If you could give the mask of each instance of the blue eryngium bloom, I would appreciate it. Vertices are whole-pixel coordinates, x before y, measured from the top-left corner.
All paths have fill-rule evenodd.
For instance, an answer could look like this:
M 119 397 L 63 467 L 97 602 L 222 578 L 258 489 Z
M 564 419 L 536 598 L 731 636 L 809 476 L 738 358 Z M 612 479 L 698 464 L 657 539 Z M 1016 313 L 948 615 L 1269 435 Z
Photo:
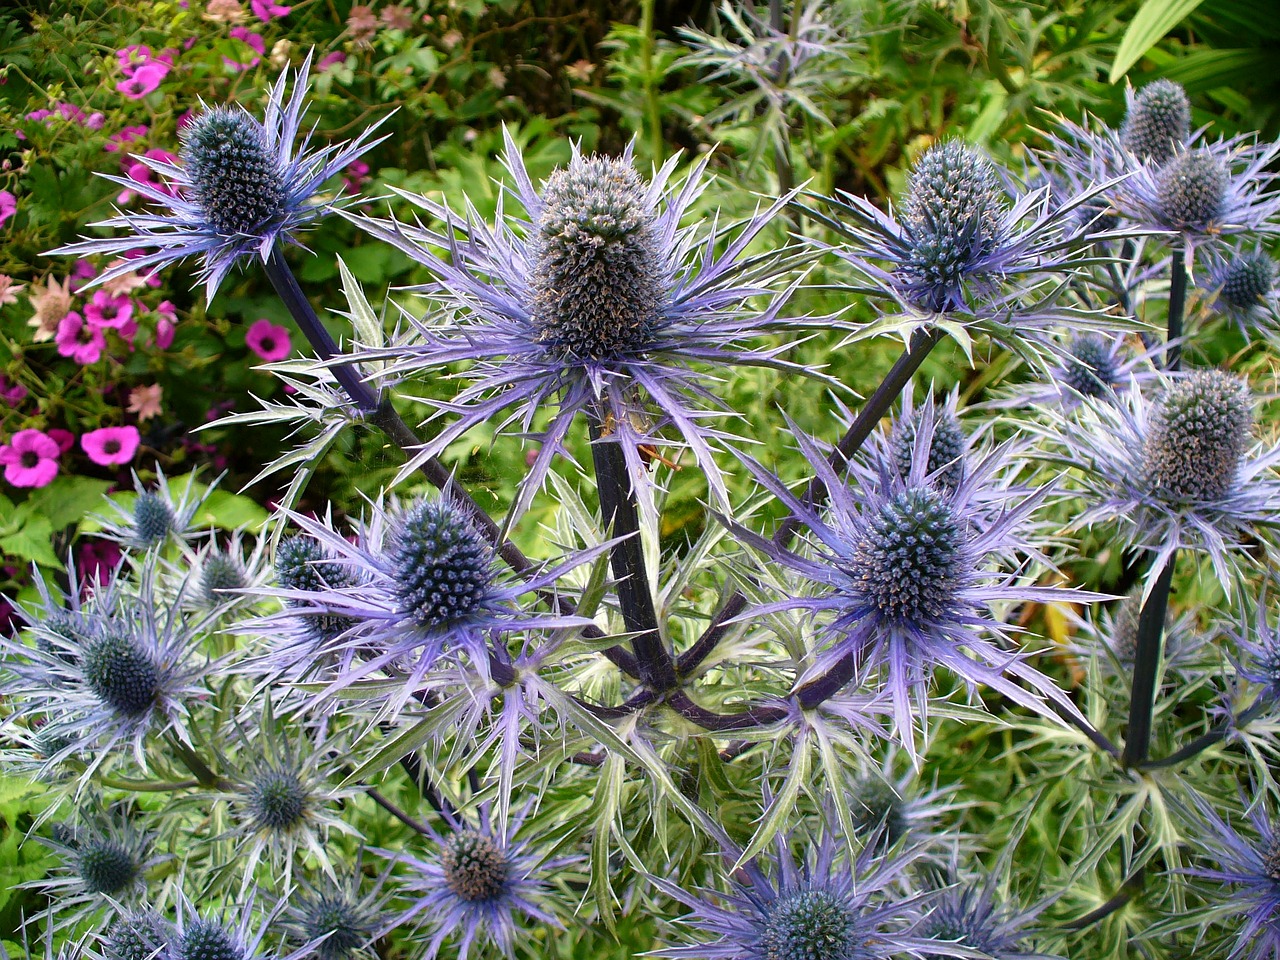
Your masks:
M 382 119 L 348 143 L 310 149 L 311 131 L 294 147 L 301 131 L 311 54 L 294 75 L 293 92 L 286 103 L 287 70 L 269 92 L 265 118 L 261 122 L 239 107 L 214 107 L 195 117 L 183 132 L 179 164 L 143 157 L 135 158 L 161 176 L 163 182 L 152 184 L 112 175 L 105 178 L 143 195 L 153 206 L 142 213 L 122 212 L 93 226 L 119 231 L 114 237 L 83 240 L 50 252 L 70 256 L 119 255 L 140 248 L 149 252 L 103 271 L 93 282 L 98 284 L 128 272 L 150 268 L 157 270 L 193 255 L 202 257 L 200 271 L 209 301 L 236 262 L 255 256 L 265 260 L 279 242 L 296 242 L 296 233 L 310 222 L 349 203 L 356 198 L 316 196 L 324 183 L 386 137 L 372 138 Z
M 513 514 L 520 514 L 543 481 L 577 414 L 588 413 L 600 424 L 601 441 L 621 443 L 633 479 L 647 474 L 638 446 L 668 443 L 664 428 L 672 427 L 693 451 L 716 496 L 728 497 L 708 441 L 724 436 L 708 422 L 726 412 L 707 387 L 715 377 L 697 368 L 747 364 L 810 372 L 779 359 L 785 347 L 750 342 L 781 324 L 777 317 L 785 297 L 770 290 L 796 263 L 786 252 L 746 256 L 747 248 L 789 198 L 782 199 L 752 217 L 736 234 L 714 222 L 707 231 L 680 223 L 704 188 L 705 157 L 678 188 L 668 186 L 675 157 L 647 182 L 636 172 L 630 147 L 618 158 L 582 155 L 575 146 L 569 165 L 552 173 L 538 191 L 526 172 L 519 148 L 507 133 L 504 161 L 515 182 L 509 192 L 526 210 L 527 220 L 499 211 L 494 227 L 413 194 L 401 195 L 447 224 L 443 233 L 391 220 L 348 215 L 359 226 L 430 268 L 437 280 L 419 290 L 444 311 L 423 319 L 412 317 L 413 341 L 377 353 L 389 360 L 387 375 L 415 374 L 461 360 L 474 364 L 463 374 L 470 382 L 451 402 L 439 404 L 439 415 L 454 418 L 417 452 L 406 473 L 478 424 L 519 425 L 525 434 L 536 433 L 541 446 L 521 489 Z M 551 411 L 546 430 L 534 431 L 540 414 Z M 644 503 L 653 508 L 647 485 L 639 485 Z M 766 301 L 761 309 L 750 304 L 758 296 Z
M 918 913 L 919 897 L 903 896 L 901 879 L 915 856 L 910 852 L 883 856 L 871 845 L 852 863 L 828 829 L 816 845 L 816 853 L 797 862 L 792 853 L 792 836 L 778 835 L 774 863 L 766 865 L 758 857 L 747 862 L 734 874 L 731 893 L 713 890 L 689 891 L 674 883 L 652 876 L 655 886 L 693 911 L 678 922 L 702 937 L 714 938 L 687 945 L 665 947 L 655 952 L 657 956 L 695 960 L 875 960 L 891 956 L 921 957 L 929 953 L 952 954 L 951 945 L 920 936 L 908 928 Z M 737 852 L 725 851 L 729 859 Z
M 1252 439 L 1252 398 L 1245 382 L 1220 370 L 1200 370 L 1180 378 L 1152 381 L 1158 392 L 1153 401 L 1133 386 L 1114 402 L 1085 404 L 1074 417 L 1057 417 L 1052 429 L 1062 448 L 1053 458 L 1076 469 L 1076 477 L 1092 504 L 1075 521 L 1078 526 L 1114 520 L 1124 525 L 1124 533 L 1134 546 L 1156 554 L 1149 576 L 1153 578 L 1176 551 L 1186 549 L 1207 553 L 1223 586 L 1232 590 L 1235 554 L 1256 552 L 1259 542 L 1269 550 L 1280 521 L 1280 481 L 1273 468 L 1280 460 L 1280 445 L 1266 449 Z
M 473 944 L 488 942 L 505 956 L 512 956 L 522 917 L 559 927 L 560 923 L 547 905 L 547 884 L 536 874 L 564 865 L 565 861 L 546 863 L 529 849 L 530 841 L 516 837 L 528 813 L 528 807 L 514 815 L 503 829 L 490 818 L 488 805 L 481 805 L 478 826 L 456 820 L 440 833 L 425 825 L 439 851 L 433 859 L 422 859 L 400 852 L 382 851 L 413 871 L 398 877 L 398 888 L 416 900 L 398 916 L 391 930 L 421 916 L 433 928 L 423 960 L 434 960 L 446 940 L 454 940 L 459 960 L 465 960 Z
M 1023 534 L 1030 515 L 1048 494 L 1046 489 L 1031 494 L 1009 486 L 1003 472 L 1009 447 L 998 448 L 970 466 L 954 489 L 937 482 L 946 470 L 928 471 L 933 422 L 928 415 L 919 424 L 909 473 L 901 475 L 895 462 L 882 461 L 858 472 L 861 482 L 856 488 L 830 467 L 825 456 L 797 430 L 802 452 L 830 493 L 829 507 L 821 511 L 803 500 L 752 460 L 746 461 L 757 478 L 811 530 L 811 550 L 795 553 L 739 527 L 737 533 L 774 561 L 797 572 L 819 591 L 766 604 L 749 615 L 799 608 L 821 618 L 821 635 L 831 640 L 797 682 L 804 687 L 850 658 L 864 688 L 878 674 L 892 702 L 896 731 L 914 757 L 913 728 L 926 728 L 930 681 L 936 668 L 947 668 L 971 689 L 986 684 L 1022 706 L 1053 716 L 1046 699 L 1065 711 L 1076 710 L 1051 679 L 1026 664 L 1027 653 L 1010 648 L 1013 627 L 992 615 L 991 607 L 1002 602 L 1081 602 L 1099 597 L 1069 589 L 1025 584 L 1015 556 L 1039 558 Z
M 1215 251 L 1208 259 L 1209 268 L 1202 288 L 1209 301 L 1210 309 L 1235 321 L 1244 335 L 1249 336 L 1259 328 L 1274 337 L 1280 328 L 1280 314 L 1277 310 L 1280 293 L 1277 289 L 1277 263 L 1264 249 L 1256 248 L 1252 250 L 1228 250 L 1220 254 Z
M 1055 960 L 1032 949 L 1025 943 L 1029 929 L 1044 906 L 1021 912 L 998 902 L 996 878 L 993 874 L 984 880 L 974 880 L 945 887 L 939 891 L 928 913 L 918 925 L 917 932 L 932 938 L 975 951 L 981 956 L 993 960 Z
M 1185 89 L 1173 81 L 1158 79 L 1135 93 L 1131 88 L 1126 91 L 1128 109 L 1119 133 L 1122 145 L 1138 159 L 1159 165 L 1168 161 L 1187 144 L 1191 135 L 1191 108 Z

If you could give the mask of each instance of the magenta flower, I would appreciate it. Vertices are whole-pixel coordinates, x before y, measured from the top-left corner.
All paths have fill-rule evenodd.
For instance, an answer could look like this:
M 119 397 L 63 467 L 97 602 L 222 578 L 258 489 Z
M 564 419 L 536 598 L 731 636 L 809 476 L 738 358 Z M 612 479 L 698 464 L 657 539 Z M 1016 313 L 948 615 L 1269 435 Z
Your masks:
M 0 464 L 4 464 L 4 475 L 6 480 L 15 487 L 43 487 L 50 483 L 58 473 L 57 458 L 60 452 L 58 444 L 40 430 L 28 428 L 15 433 L 9 445 L 0 446 Z
M 268 22 L 275 18 L 283 17 L 291 13 L 291 7 L 277 4 L 270 0 L 251 0 L 251 6 L 253 13 L 259 17 L 263 22 Z
M 0 225 L 2 225 L 16 212 L 17 204 L 15 196 L 10 192 L 6 190 L 0 190 Z
M 125 77 L 132 77 L 137 70 L 152 60 L 150 48 L 145 45 L 133 44 L 117 51 L 117 56 L 119 60 L 121 69 Z
M 132 426 L 102 428 L 89 432 L 81 436 L 80 445 L 93 463 L 104 466 L 116 465 L 130 463 L 140 444 L 140 435 L 136 427 Z
M 149 132 L 149 127 L 145 125 L 125 126 L 118 132 L 110 136 L 103 149 L 108 152 L 119 152 L 123 154 L 130 143 L 146 137 Z
M 86 540 L 80 545 L 77 563 L 79 570 L 79 579 L 83 591 L 110 578 L 111 574 L 120 564 L 122 556 L 119 546 L 113 541 L 102 539 Z
M 339 50 L 326 55 L 317 63 L 317 72 L 325 72 L 333 67 L 345 63 L 346 57 L 346 53 Z
M 133 316 L 133 304 L 129 296 L 112 296 L 106 290 L 100 289 L 94 292 L 91 303 L 84 308 L 85 319 L 96 327 L 123 330 L 129 326 Z
M 157 89 L 166 76 L 170 68 L 166 63 L 153 60 L 137 68 L 132 75 L 116 84 L 117 91 L 130 99 L 141 99 Z
M 343 179 L 343 190 L 351 195 L 359 194 L 361 188 L 369 179 L 369 165 L 361 160 L 355 160 L 345 168 Z
M 68 287 L 73 293 L 85 286 L 88 281 L 96 277 L 98 273 L 98 267 L 88 259 L 80 259 L 74 262 L 68 281 Z
M 11 382 L 8 378 L 0 373 L 0 395 L 11 407 L 15 407 L 28 396 L 28 390 L 20 384 Z
M 157 317 L 155 343 L 157 348 L 163 350 L 167 349 L 172 345 L 176 330 L 177 318 L 176 309 L 172 303 L 166 300 L 161 302 L 156 308 Z
M 99 360 L 106 345 L 104 335 L 101 329 L 85 321 L 77 311 L 70 311 L 60 322 L 55 336 L 58 352 L 62 356 L 71 358 L 82 364 L 91 364 Z
M 265 51 L 265 42 L 262 36 L 252 32 L 244 27 L 233 27 L 229 32 L 231 37 L 242 41 L 256 52 L 248 63 L 240 63 L 227 57 L 223 57 L 223 61 L 227 66 L 237 70 L 247 70 L 257 65 Z
M 47 435 L 58 445 L 60 454 L 64 454 L 70 451 L 75 445 L 75 435 L 69 431 L 61 428 L 52 428 L 47 431 Z
M 284 327 L 273 324 L 265 318 L 257 321 L 251 326 L 246 335 L 246 345 L 255 353 L 266 362 L 274 362 L 288 357 L 291 351 L 290 332 Z

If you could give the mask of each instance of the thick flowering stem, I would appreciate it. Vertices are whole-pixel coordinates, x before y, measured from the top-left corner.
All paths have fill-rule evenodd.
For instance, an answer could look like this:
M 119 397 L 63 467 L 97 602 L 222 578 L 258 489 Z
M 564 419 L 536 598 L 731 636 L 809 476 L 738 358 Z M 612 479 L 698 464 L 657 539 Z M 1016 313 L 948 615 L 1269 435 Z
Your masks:
M 1142 769 L 1160 769 L 1179 765 L 1195 757 L 1205 750 L 1222 741 L 1233 730 L 1241 729 L 1266 712 L 1271 705 L 1271 700 L 1267 694 L 1263 694 L 1237 716 L 1209 730 L 1185 744 L 1175 752 L 1166 757 L 1144 763 Z
M 1166 369 L 1173 371 L 1180 369 L 1181 363 L 1181 345 L 1178 341 L 1183 335 L 1183 327 L 1187 282 L 1187 260 L 1188 250 L 1184 242 L 1176 242 L 1173 247 L 1171 258 L 1171 280 L 1168 307 Z
M 1176 558 L 1171 556 L 1160 573 L 1139 615 L 1128 729 L 1121 763 L 1129 768 L 1144 764 L 1148 753 L 1155 696 L 1155 687 L 1171 586 Z
M 658 692 L 674 688 L 678 683 L 673 661 L 661 638 L 644 561 L 639 531 L 638 512 L 623 452 L 619 444 L 604 439 L 603 425 L 594 416 L 591 422 L 592 454 L 604 528 L 609 535 L 620 539 L 611 550 L 610 560 L 617 587 L 620 608 L 627 630 L 633 634 L 632 644 L 638 664 L 640 681 Z

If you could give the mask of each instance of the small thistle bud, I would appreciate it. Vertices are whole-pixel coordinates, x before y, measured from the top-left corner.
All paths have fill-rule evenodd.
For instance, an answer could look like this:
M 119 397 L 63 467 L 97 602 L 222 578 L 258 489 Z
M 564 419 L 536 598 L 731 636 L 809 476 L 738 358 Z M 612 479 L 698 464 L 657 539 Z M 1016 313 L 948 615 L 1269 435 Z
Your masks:
M 168 946 L 170 931 L 167 923 L 154 910 L 119 918 L 102 939 L 103 954 L 106 960 L 165 960 L 168 956 Z
M 1172 383 L 1157 400 L 1151 415 L 1143 448 L 1143 473 L 1152 487 L 1180 500 L 1217 501 L 1229 493 L 1249 441 L 1253 422 L 1248 387 L 1242 380 L 1219 370 L 1204 370 Z
M 311 800 L 310 793 L 297 775 L 288 771 L 267 768 L 258 773 L 246 786 L 243 797 L 246 810 L 254 828 L 260 830 L 285 832 L 301 824 L 306 816 Z
M 1111 647 L 1122 664 L 1131 665 L 1136 655 L 1138 629 L 1142 605 L 1142 590 L 1136 590 L 1127 595 L 1117 606 L 1111 629 Z M 1174 653 L 1173 643 L 1178 639 L 1170 634 L 1174 621 L 1173 610 L 1166 608 L 1165 617 L 1165 653 L 1166 659 Z
M 1157 181 L 1157 202 L 1161 217 L 1166 224 L 1172 228 L 1203 230 L 1219 218 L 1224 205 L 1230 177 L 1225 163 L 1209 151 L 1202 149 L 1179 154 L 1160 170 Z
M 64 639 L 78 644 L 84 641 L 84 624 L 81 618 L 66 610 L 56 610 L 39 623 L 44 629 Z M 54 642 L 43 636 L 38 636 L 36 642 L 38 648 L 43 652 L 51 654 L 70 665 L 74 665 L 79 658 L 76 652 Z
M 442 855 L 443 875 L 448 888 L 461 899 L 470 903 L 476 903 L 497 900 L 505 893 L 509 876 L 509 864 L 505 853 L 491 837 L 477 831 L 463 830 L 453 834 L 445 843 Z
M 373 936 L 374 928 L 373 916 L 340 892 L 307 896 L 298 903 L 295 912 L 299 919 L 299 928 L 304 940 L 309 942 L 325 938 L 315 949 L 315 954 L 323 960 L 344 960 L 354 954 Z
M 1245 310 L 1263 303 L 1276 282 L 1276 263 L 1268 256 L 1260 251 L 1240 254 L 1229 262 L 1222 277 L 1218 296 L 1220 301 L 1228 307 Z
M 937 411 L 935 416 L 926 469 L 927 473 L 931 475 L 941 470 L 936 481 L 946 490 L 953 491 L 963 480 L 965 473 L 964 453 L 965 437 L 956 417 L 947 412 Z M 924 414 L 924 410 L 915 410 L 910 419 L 899 418 L 895 423 L 891 439 L 891 452 L 898 475 L 905 479 L 910 475 L 915 444 Z
M 145 548 L 160 544 L 175 527 L 175 518 L 172 510 L 163 498 L 153 493 L 142 493 L 136 499 L 133 512 L 133 533 L 132 540 L 135 545 Z
M 530 276 L 533 322 L 541 342 L 567 360 L 588 361 L 613 358 L 643 349 L 651 340 L 660 321 L 663 300 L 662 269 L 653 225 L 655 217 L 645 186 L 630 161 L 603 157 L 575 157 L 568 167 L 555 171 L 545 183 Z
M 879 846 L 884 850 L 892 846 L 909 831 L 910 827 L 904 802 L 893 787 L 881 777 L 871 776 L 858 781 L 852 790 L 853 798 L 850 806 L 856 833 L 864 839 L 871 836 L 875 831 L 880 830 Z
M 781 896 L 766 908 L 760 944 L 760 956 L 769 960 L 844 960 L 861 954 L 855 954 L 855 934 L 858 928 L 856 915 L 841 897 L 822 889 L 809 889 Z
M 109 625 L 86 645 L 83 656 L 83 670 L 87 685 L 102 702 L 126 717 L 140 717 L 152 707 L 160 690 L 160 675 L 156 663 L 134 638 L 116 626 Z
M 1188 97 L 1182 85 L 1162 78 L 1146 86 L 1135 95 L 1120 130 L 1121 143 L 1140 160 L 1150 160 L 1159 166 L 1167 162 L 1190 139 L 1191 109 Z
M 201 574 L 199 590 L 201 602 L 207 607 L 214 607 L 232 598 L 222 591 L 243 589 L 247 584 L 244 571 L 239 561 L 233 557 L 222 553 L 212 553 L 206 558 Z
M 195 118 L 183 131 L 180 155 L 190 181 L 193 195 L 187 198 L 200 206 L 205 217 L 218 234 L 226 236 L 254 234 L 266 223 L 282 214 L 288 198 L 277 162 L 268 144 L 265 129 L 249 115 L 236 108 L 215 107 Z
M 327 590 L 339 590 L 355 586 L 358 580 L 350 567 L 329 557 L 320 542 L 310 536 L 298 535 L 281 541 L 276 553 L 276 573 L 279 584 L 284 589 L 321 593 Z M 315 630 L 321 639 L 329 640 L 337 637 L 355 625 L 357 621 L 352 618 L 336 615 L 306 616 L 307 626 Z M 306 602 L 290 598 L 285 601 L 290 606 L 303 606 Z
M 197 918 L 184 930 L 178 946 L 178 960 L 245 960 L 245 953 L 234 934 L 215 921 Z
M 78 849 L 77 865 L 80 876 L 87 890 L 93 893 L 115 896 L 133 884 L 141 874 L 142 866 L 135 853 L 122 844 L 109 839 L 98 838 L 82 843 Z
M 969 268 L 996 248 L 1001 238 L 1002 222 L 1008 203 L 993 164 L 978 150 L 955 140 L 933 146 L 919 158 L 909 178 L 907 194 L 902 203 L 902 221 L 909 231 L 912 249 L 904 268 L 908 280 L 923 292 L 926 306 L 936 310 L 945 309 L 949 297 L 960 287 Z
M 391 540 L 389 560 L 394 571 L 395 589 L 401 612 L 427 631 L 434 630 L 465 619 L 487 597 L 492 579 L 492 555 L 490 547 L 459 510 L 443 500 L 423 500 L 408 508 L 398 519 Z
M 1068 355 L 1064 360 L 1060 376 L 1063 385 L 1086 397 L 1098 398 L 1106 396 L 1110 390 L 1118 385 L 1119 375 L 1116 359 L 1103 338 L 1096 334 L 1082 334 L 1073 338 L 1068 347 Z
M 899 492 L 885 502 L 866 530 L 849 570 L 882 619 L 905 624 L 926 624 L 945 617 L 951 611 L 960 577 L 962 539 L 960 527 L 943 494 L 931 488 L 917 487 Z

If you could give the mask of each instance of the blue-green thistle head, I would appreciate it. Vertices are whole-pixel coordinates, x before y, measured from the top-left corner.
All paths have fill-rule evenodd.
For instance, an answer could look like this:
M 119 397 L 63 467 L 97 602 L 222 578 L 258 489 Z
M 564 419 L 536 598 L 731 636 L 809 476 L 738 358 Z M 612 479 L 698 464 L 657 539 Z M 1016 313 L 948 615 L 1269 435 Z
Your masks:
M 85 644 L 82 659 L 82 667 L 87 685 L 97 698 L 117 713 L 128 718 L 140 717 L 154 705 L 160 692 L 160 671 L 151 654 L 146 651 L 136 638 L 117 624 L 107 624 Z
M 123 843 L 106 837 L 97 837 L 81 841 L 76 854 L 76 867 L 86 890 L 92 893 L 117 896 L 136 882 L 143 872 L 143 865 L 136 852 Z
M 857 915 L 840 895 L 821 888 L 812 888 L 784 894 L 772 902 L 765 910 L 759 948 L 763 960 L 852 960 L 866 955 L 854 951 L 860 946 L 855 942 L 858 931 Z
M 1243 380 L 1221 370 L 1211 369 L 1200 371 L 1170 384 L 1158 398 L 1150 415 L 1142 453 L 1142 474 L 1153 489 L 1164 492 L 1179 500 L 1217 501 L 1226 495 L 1232 487 L 1251 437 L 1253 422 L 1249 389 Z
M 948 616 L 953 610 L 963 562 L 963 530 L 944 493 L 929 487 L 910 487 L 888 498 L 869 522 L 849 571 L 879 620 L 905 625 L 933 623 Z
M 271 832 L 287 832 L 302 824 L 305 820 L 311 805 L 311 793 L 299 777 L 291 771 L 264 767 L 255 774 L 243 788 L 242 797 L 250 822 L 255 829 Z
M 1172 228 L 1203 231 L 1221 216 L 1231 178 L 1225 162 L 1207 149 L 1180 152 L 1161 169 L 1157 176 L 1157 205 L 1163 222 Z
M 910 826 L 906 805 L 893 786 L 881 777 L 872 775 L 859 780 L 852 789 L 850 807 L 855 830 L 859 836 L 865 840 L 879 830 L 879 849 L 887 849 L 908 833 Z
M 315 954 L 323 960 L 343 960 L 355 954 L 374 934 L 374 918 L 368 911 L 345 895 L 337 892 L 308 895 L 300 900 L 295 911 L 303 938 L 309 942 L 325 937 L 315 948 Z
M 199 597 L 204 606 L 214 607 L 230 598 L 223 591 L 239 590 L 247 586 L 246 576 L 242 565 L 235 557 L 215 551 L 206 557 L 201 573 L 199 585 Z
M 1276 262 L 1263 251 L 1241 253 L 1230 260 L 1226 265 L 1221 276 L 1218 296 L 1220 303 L 1238 310 L 1244 310 L 1261 305 L 1270 293 L 1276 281 Z
M 356 585 L 355 575 L 347 565 L 337 562 L 327 554 L 322 544 L 314 538 L 306 535 L 295 535 L 281 541 L 276 552 L 275 568 L 279 585 L 287 590 L 318 592 L 348 588 Z
M 933 433 L 930 441 L 926 471 L 931 475 L 941 470 L 936 480 L 944 489 L 953 490 L 963 481 L 965 473 L 965 436 L 957 418 L 948 411 L 937 410 L 934 416 Z M 915 445 L 925 410 L 915 410 L 909 418 L 897 418 L 891 436 L 890 451 L 897 474 L 904 479 L 910 476 Z
M 101 940 L 103 954 L 106 960 L 167 960 L 170 930 L 168 925 L 159 914 L 152 910 L 137 914 L 122 916 L 115 921 Z
M 169 504 L 160 496 L 153 493 L 146 492 L 139 494 L 134 504 L 132 542 L 138 546 L 145 548 L 157 545 L 163 542 L 175 526 L 175 516 Z
M 289 200 L 279 165 L 268 143 L 267 133 L 261 124 L 240 109 L 220 106 L 208 110 L 193 119 L 183 132 L 180 156 L 191 184 L 191 201 L 199 205 L 206 219 L 218 234 L 228 236 L 257 234 L 262 226 L 280 216 Z
M 1120 130 L 1121 143 L 1140 160 L 1149 160 L 1158 165 L 1168 162 L 1189 139 L 1191 130 L 1191 107 L 1184 87 L 1172 81 L 1161 79 L 1146 85 L 1134 96 Z
M 1003 219 L 1009 205 L 994 165 L 977 149 L 958 141 L 949 141 L 930 148 L 918 160 L 909 176 L 907 193 L 902 203 L 901 219 L 910 234 L 911 251 L 903 268 L 908 283 L 920 293 L 924 306 L 938 310 L 945 309 L 974 265 L 996 250 L 1002 238 Z
M 1062 384 L 1083 396 L 1097 398 L 1106 396 L 1110 390 L 1118 385 L 1119 367 L 1116 357 L 1106 340 L 1100 335 L 1088 333 L 1074 336 L 1068 346 L 1068 350 L 1059 375 Z
M 86 625 L 82 618 L 65 609 L 56 609 L 39 622 L 43 629 L 77 645 L 82 644 L 86 638 Z M 79 658 L 76 652 L 52 641 L 48 637 L 41 635 L 36 638 L 37 647 L 42 651 L 53 655 L 67 664 L 75 664 Z
M 510 874 L 510 862 L 504 850 L 492 837 L 478 831 L 462 829 L 449 836 L 444 844 L 441 861 L 444 880 L 450 891 L 460 899 L 469 903 L 481 903 L 499 900 L 507 891 Z
M 238 938 L 233 932 L 217 921 L 197 917 L 184 929 L 178 945 L 177 960 L 245 960 L 245 951 Z
M 664 298 L 662 266 L 654 228 L 655 214 L 646 187 L 629 159 L 575 156 L 569 165 L 553 173 L 545 182 L 530 275 L 533 321 L 539 340 L 564 360 L 599 361 L 634 353 L 649 344 L 660 322 Z
M 406 509 L 397 519 L 391 537 L 388 559 L 393 572 L 394 588 L 401 612 L 420 627 L 429 631 L 443 628 L 466 620 L 488 599 L 492 582 L 492 549 L 460 510 L 443 499 L 424 499 Z

